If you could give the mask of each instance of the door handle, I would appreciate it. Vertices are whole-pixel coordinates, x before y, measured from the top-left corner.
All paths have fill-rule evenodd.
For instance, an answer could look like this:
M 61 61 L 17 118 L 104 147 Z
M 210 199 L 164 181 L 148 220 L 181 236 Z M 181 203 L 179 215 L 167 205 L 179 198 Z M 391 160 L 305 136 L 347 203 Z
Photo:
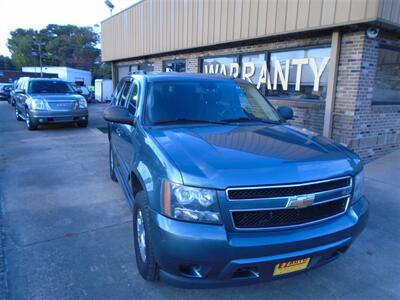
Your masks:
M 116 131 L 117 135 L 121 137 L 123 135 L 123 131 L 119 128 L 117 128 Z

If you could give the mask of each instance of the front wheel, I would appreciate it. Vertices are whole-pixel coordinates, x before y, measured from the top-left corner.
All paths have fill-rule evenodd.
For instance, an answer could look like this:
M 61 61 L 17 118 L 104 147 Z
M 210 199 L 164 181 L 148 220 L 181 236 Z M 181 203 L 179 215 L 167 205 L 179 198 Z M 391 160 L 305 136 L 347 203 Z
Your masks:
M 37 125 L 31 118 L 28 110 L 26 110 L 25 119 L 26 125 L 28 130 L 36 130 L 38 126 Z
M 115 173 L 115 165 L 114 154 L 112 150 L 111 144 L 110 142 L 109 149 L 109 164 L 110 178 L 115 182 L 117 182 L 118 181 L 116 176 Z
M 150 217 L 147 199 L 145 192 L 143 191 L 136 194 L 133 212 L 133 227 L 134 243 L 135 253 L 138 270 L 143 278 L 148 281 L 158 281 L 159 277 L 159 269 L 154 256 L 152 240 L 150 233 L 151 232 L 150 227 L 151 226 Z
M 23 120 L 21 116 L 20 117 L 20 113 L 17 107 L 15 107 L 15 115 L 17 120 L 19 121 Z

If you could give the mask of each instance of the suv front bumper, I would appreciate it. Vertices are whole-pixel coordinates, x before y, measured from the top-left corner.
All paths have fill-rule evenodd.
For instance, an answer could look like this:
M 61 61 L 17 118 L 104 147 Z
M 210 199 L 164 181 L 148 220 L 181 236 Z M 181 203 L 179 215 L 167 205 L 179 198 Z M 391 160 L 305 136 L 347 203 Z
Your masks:
M 282 278 L 318 267 L 333 260 L 345 252 L 354 240 L 366 226 L 368 215 L 368 201 L 363 198 L 348 208 L 347 213 L 325 221 L 293 229 L 266 231 L 227 232 L 224 226 L 190 223 L 170 219 L 152 210 L 151 216 L 153 224 L 151 233 L 155 255 L 160 268 L 160 275 L 162 280 L 172 285 L 189 288 L 202 288 L 219 287 L 254 283 L 273 279 Z M 306 270 L 283 275 L 273 276 L 274 269 L 277 263 L 311 257 L 309 265 Z
M 88 109 L 75 109 L 77 110 L 63 111 L 39 111 L 31 110 L 30 113 L 31 121 L 38 125 L 40 124 L 55 123 L 66 123 L 84 121 L 88 120 Z

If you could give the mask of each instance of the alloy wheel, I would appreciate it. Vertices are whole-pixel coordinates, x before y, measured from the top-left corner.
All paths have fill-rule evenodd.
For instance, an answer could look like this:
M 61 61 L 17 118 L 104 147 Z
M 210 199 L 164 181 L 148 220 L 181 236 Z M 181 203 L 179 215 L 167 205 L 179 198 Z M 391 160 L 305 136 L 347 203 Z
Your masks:
M 141 210 L 139 209 L 137 216 L 136 224 L 137 236 L 138 244 L 141 258 L 144 263 L 146 260 L 146 238 L 145 233 L 144 222 Z

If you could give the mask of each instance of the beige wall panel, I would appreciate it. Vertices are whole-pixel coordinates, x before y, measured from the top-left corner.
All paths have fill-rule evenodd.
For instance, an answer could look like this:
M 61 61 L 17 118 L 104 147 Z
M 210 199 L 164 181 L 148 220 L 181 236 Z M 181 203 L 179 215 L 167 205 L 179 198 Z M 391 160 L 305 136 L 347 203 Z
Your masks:
M 297 20 L 298 0 L 288 0 L 287 7 L 286 26 L 286 30 L 288 31 L 292 31 L 296 29 Z
M 222 2 L 220 1 L 215 1 L 215 9 L 214 28 L 214 34 L 213 39 L 214 43 L 218 43 L 221 42 L 221 38 L 222 24 L 221 19 L 222 21 Z M 226 27 L 226 19 L 225 21 L 225 29 Z
M 321 19 L 321 25 L 326 25 L 333 24 L 335 15 L 335 11 L 336 1 L 334 0 L 324 0 L 323 3 Z
M 379 1 L 377 0 L 367 0 L 366 14 L 365 17 L 367 19 L 375 18 L 378 14 L 379 6 Z
M 268 0 L 267 20 L 266 34 L 272 34 L 276 32 L 275 29 L 276 16 L 277 6 L 277 0 Z
M 265 35 L 266 31 L 267 10 L 268 5 L 268 1 L 266 0 L 260 0 L 259 2 L 258 15 L 258 19 L 257 26 L 258 24 L 257 33 L 258 36 L 262 36 Z
M 250 17 L 250 1 L 252 0 L 239 0 L 242 2 L 241 13 L 241 18 L 240 37 L 242 39 L 247 38 L 249 37 Z
M 299 0 L 298 6 L 297 25 L 297 29 L 303 29 L 307 28 L 308 24 L 308 14 L 309 10 L 310 0 Z
M 289 0 L 279 0 L 277 5 L 276 22 L 276 26 L 275 31 L 279 33 L 280 32 L 284 32 L 285 30 L 286 25 L 286 21 L 287 1 Z
M 308 26 L 312 28 L 320 26 L 321 20 L 322 8 L 322 4 L 323 4 L 321 0 L 310 0 L 309 15 Z
M 352 0 L 350 12 L 350 19 L 351 21 L 360 20 L 364 18 L 366 12 L 366 8 L 367 2 L 363 0 Z
M 384 22 L 400 25 L 400 0 L 144 0 L 102 22 L 102 57 L 104 61 L 118 60 L 171 51 L 240 40 L 306 30 L 325 28 L 332 26 L 360 23 L 377 19 Z
M 343 23 L 347 21 L 348 21 L 350 13 L 351 3 L 351 1 L 347 0 L 337 0 L 335 18 L 335 23 Z
M 218 40 L 222 42 L 227 41 L 227 37 L 228 17 L 228 1 L 226 0 L 220 2 L 221 4 L 220 10 L 221 10 L 219 21 L 220 23 L 220 31 L 219 35 Z
M 214 40 L 215 31 L 218 30 L 215 26 L 215 0 L 206 0 L 209 1 L 208 14 L 208 37 L 207 44 L 213 44 L 215 43 Z
M 242 13 L 241 15 L 243 2 L 242 0 L 231 0 L 235 2 L 234 13 L 234 40 L 237 40 L 241 38 L 241 25 Z
M 232 1 L 227 1 L 228 7 L 227 17 L 228 21 L 226 29 L 226 37 L 227 41 L 231 41 L 233 40 L 233 36 L 235 20 L 235 2 L 231 0 Z
M 257 36 L 258 17 L 259 3 L 260 1 L 264 1 L 262 0 L 250 0 L 250 7 L 249 26 L 249 37 L 253 37 Z

